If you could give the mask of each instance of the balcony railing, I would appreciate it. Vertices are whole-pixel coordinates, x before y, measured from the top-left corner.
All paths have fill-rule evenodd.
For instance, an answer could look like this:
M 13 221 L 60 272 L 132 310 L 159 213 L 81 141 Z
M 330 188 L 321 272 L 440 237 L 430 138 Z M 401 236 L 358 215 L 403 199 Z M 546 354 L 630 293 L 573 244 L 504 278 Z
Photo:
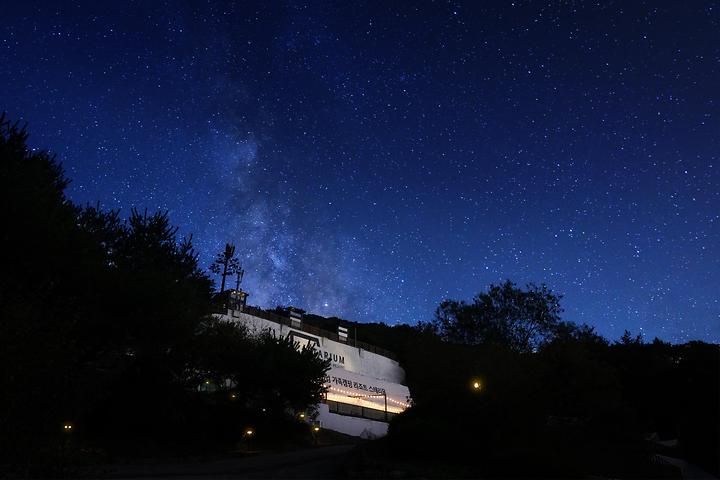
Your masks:
M 365 407 L 357 405 L 328 400 L 324 400 L 322 401 L 328 405 L 329 412 L 341 415 L 350 416 L 385 422 L 389 422 L 397 413 L 387 412 L 382 410 Z

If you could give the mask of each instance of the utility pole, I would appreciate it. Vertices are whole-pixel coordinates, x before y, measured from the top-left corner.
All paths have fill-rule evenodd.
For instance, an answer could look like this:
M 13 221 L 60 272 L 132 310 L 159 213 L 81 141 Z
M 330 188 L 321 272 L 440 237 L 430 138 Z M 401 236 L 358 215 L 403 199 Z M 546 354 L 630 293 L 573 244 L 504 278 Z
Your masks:
M 387 395 L 386 391 L 383 390 L 384 404 L 384 416 L 385 422 L 388 422 L 387 400 Z

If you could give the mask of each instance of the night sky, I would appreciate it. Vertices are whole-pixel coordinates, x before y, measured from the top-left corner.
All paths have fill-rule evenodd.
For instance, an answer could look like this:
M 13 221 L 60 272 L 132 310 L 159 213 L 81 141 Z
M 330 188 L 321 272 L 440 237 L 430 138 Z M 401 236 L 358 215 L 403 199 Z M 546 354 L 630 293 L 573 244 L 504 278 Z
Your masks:
M 391 2 L 387 1 L 190 3 L 170 2 L 10 2 L 3 6 L 0 27 L 0 110 L 29 124 L 31 146 L 55 151 L 73 182 L 67 191 L 73 201 L 113 208 L 167 209 L 182 234 L 192 234 L 204 268 L 227 241 L 236 243 L 247 273 L 243 284 L 255 305 L 291 304 L 319 314 L 390 323 L 429 321 L 442 298 L 467 299 L 503 279 L 541 283 L 564 295 L 565 320 L 588 323 L 613 340 L 626 330 L 675 342 L 693 339 L 720 342 L 720 2 L 666 2 Z

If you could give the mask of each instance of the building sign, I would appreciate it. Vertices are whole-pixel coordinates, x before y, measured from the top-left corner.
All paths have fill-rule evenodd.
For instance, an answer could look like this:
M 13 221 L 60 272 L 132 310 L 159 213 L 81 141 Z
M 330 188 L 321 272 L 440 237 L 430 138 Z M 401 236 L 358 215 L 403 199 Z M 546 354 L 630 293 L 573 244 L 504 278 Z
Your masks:
M 330 352 L 321 348 L 319 338 L 305 333 L 293 330 L 288 335 L 293 343 L 297 344 L 299 349 L 306 347 L 312 348 L 319 352 L 320 356 L 325 360 L 330 360 L 332 366 L 342 368 L 345 364 L 345 357 L 342 355 Z
M 350 388 L 363 391 L 372 394 L 384 395 L 386 392 L 384 388 L 379 387 L 371 385 L 367 385 L 356 381 L 352 381 L 344 378 L 332 375 L 328 375 L 326 378 L 326 383 L 330 385 L 330 386 L 335 385 L 346 388 Z
M 333 365 L 338 366 L 344 366 L 345 362 L 344 356 L 328 352 L 317 348 L 320 353 L 321 357 L 326 360 L 329 359 Z

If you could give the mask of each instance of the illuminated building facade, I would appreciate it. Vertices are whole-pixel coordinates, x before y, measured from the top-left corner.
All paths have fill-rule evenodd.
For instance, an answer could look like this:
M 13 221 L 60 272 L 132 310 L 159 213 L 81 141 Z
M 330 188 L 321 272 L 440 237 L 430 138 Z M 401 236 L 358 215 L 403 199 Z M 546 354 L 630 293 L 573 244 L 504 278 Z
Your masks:
M 386 435 L 390 418 L 409 407 L 411 401 L 409 389 L 404 385 L 405 373 L 391 352 L 349 338 L 347 329 L 339 326 L 337 333 L 320 329 L 303 322 L 303 311 L 292 307 L 287 309 L 287 316 L 279 315 L 246 305 L 247 293 L 240 291 L 229 291 L 219 318 L 241 323 L 249 328 L 251 332 L 269 331 L 278 336 L 289 337 L 301 347 L 309 346 L 317 350 L 323 358 L 330 360 L 330 369 L 327 373 L 326 382 L 327 392 L 323 401 L 318 407 L 318 421 L 321 427 L 364 438 L 373 438 Z

